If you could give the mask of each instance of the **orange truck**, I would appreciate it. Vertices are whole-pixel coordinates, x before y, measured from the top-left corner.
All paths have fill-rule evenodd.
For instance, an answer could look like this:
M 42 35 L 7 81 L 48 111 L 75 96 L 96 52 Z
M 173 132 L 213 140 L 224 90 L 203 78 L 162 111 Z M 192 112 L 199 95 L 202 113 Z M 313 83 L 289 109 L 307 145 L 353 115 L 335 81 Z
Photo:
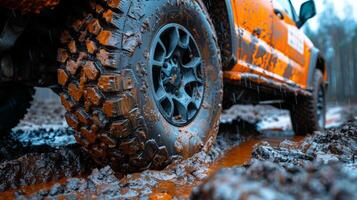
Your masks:
M 33 87 L 49 87 L 58 93 L 67 112 L 65 116 L 68 123 L 76 132 L 75 138 L 93 157 L 98 163 L 110 165 L 114 168 L 131 172 L 150 168 L 157 169 L 164 167 L 176 156 L 188 157 L 201 150 L 208 150 L 214 142 L 218 132 L 221 110 L 237 103 L 270 104 L 290 110 L 294 131 L 298 134 L 306 134 L 323 129 L 325 124 L 326 96 L 328 82 L 325 62 L 319 51 L 300 28 L 316 14 L 314 1 L 308 0 L 302 4 L 298 16 L 290 0 L 77 0 L 0 0 L 0 59 L 1 63 L 0 78 L 0 130 L 5 132 L 12 128 L 26 112 L 32 98 Z

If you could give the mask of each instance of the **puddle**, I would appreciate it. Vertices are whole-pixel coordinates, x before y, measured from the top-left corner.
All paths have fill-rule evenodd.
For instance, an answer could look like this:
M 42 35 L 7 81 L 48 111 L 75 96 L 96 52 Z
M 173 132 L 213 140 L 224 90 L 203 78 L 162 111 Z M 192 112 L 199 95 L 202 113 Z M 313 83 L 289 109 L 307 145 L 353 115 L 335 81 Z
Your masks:
M 18 192 L 27 197 L 34 193 L 45 189 L 49 189 L 55 185 L 56 184 L 61 184 L 65 183 L 67 179 L 65 178 L 59 180 L 41 184 L 36 184 L 28 186 L 21 187 L 17 189 L 11 190 L 4 192 L 0 193 L 0 200 L 14 199 L 17 192 Z
M 251 139 L 229 150 L 224 156 L 208 166 L 208 170 L 207 172 L 208 178 L 214 174 L 219 170 L 223 168 L 227 168 L 235 166 L 241 166 L 247 164 L 251 160 L 252 156 L 252 151 L 255 145 L 264 141 L 269 142 L 272 146 L 276 146 L 286 139 L 291 140 L 295 142 L 300 142 L 305 138 L 302 136 L 294 136 L 292 137 L 281 137 L 271 138 Z M 160 181 L 150 196 L 150 200 L 166 200 L 175 198 L 180 199 L 188 199 L 192 192 L 193 188 L 201 184 L 203 182 L 198 180 L 184 186 L 176 184 L 170 181 Z
M 94 165 L 87 162 L 87 156 L 81 154 L 78 146 L 73 150 L 67 146 L 72 140 L 67 140 L 72 133 L 66 131 L 66 127 L 63 123 L 63 114 L 58 105 L 54 104 L 47 105 L 39 102 L 34 104 L 33 108 L 13 133 L 13 138 L 21 142 L 16 147 L 7 141 L 3 141 L 2 149 L 7 150 L 0 153 L 3 165 L 7 163 L 23 163 L 18 171 L 33 170 L 25 176 L 11 169 L 18 169 L 11 165 L 3 173 L 2 184 L 7 183 L 5 190 L 18 187 L 18 189 L 0 193 L 0 199 L 14 199 L 14 194 L 36 199 L 37 195 L 60 199 L 69 194 L 82 195 L 76 197 L 83 197 L 87 195 L 96 196 L 100 199 L 107 199 L 111 197 L 119 197 L 125 199 L 185 199 L 189 198 L 193 189 L 221 169 L 248 164 L 252 157 L 252 150 L 256 144 L 266 141 L 272 146 L 276 146 L 284 140 L 301 141 L 304 137 L 295 137 L 290 125 L 290 119 L 287 111 L 280 111 L 272 107 L 250 106 L 237 106 L 227 111 L 221 118 L 222 123 L 220 128 L 221 132 L 215 147 L 208 153 L 202 152 L 192 159 L 177 162 L 162 171 L 147 171 L 132 175 L 117 177 L 114 173 L 103 168 L 96 171 L 89 167 Z M 340 120 L 345 122 L 349 115 L 341 114 L 343 110 L 335 108 L 330 111 L 327 118 L 328 126 Z M 42 184 L 36 184 L 44 181 L 32 182 L 36 179 L 41 178 L 42 174 L 36 174 L 38 168 L 44 171 L 56 172 L 48 180 L 61 180 Z M 22 157 L 31 158 L 39 163 L 49 165 L 47 170 L 40 165 L 33 166 L 32 162 L 28 162 Z M 59 183 L 67 189 L 60 191 L 55 195 L 51 194 Z M 21 187 L 20 181 L 27 180 L 26 184 L 34 184 L 30 186 Z M 72 189 L 68 187 L 74 184 L 82 189 Z M 48 147 L 44 149 L 40 146 L 45 144 L 56 148 Z M 21 143 L 28 143 L 29 147 L 21 147 Z M 65 149 L 61 151 L 57 150 L 57 146 Z M 80 176 L 77 181 L 70 178 Z M 61 169 L 65 175 L 58 173 Z M 17 178 L 10 182 L 12 176 Z M 91 176 L 83 175 L 91 172 Z M 257 131 L 257 125 L 262 132 Z M 81 155 L 77 160 L 76 155 Z M 68 179 L 60 179 L 68 176 Z M 97 183 L 94 187 L 92 183 Z M 6 143 L 8 147 L 4 148 Z M 69 170 L 70 174 L 66 174 Z

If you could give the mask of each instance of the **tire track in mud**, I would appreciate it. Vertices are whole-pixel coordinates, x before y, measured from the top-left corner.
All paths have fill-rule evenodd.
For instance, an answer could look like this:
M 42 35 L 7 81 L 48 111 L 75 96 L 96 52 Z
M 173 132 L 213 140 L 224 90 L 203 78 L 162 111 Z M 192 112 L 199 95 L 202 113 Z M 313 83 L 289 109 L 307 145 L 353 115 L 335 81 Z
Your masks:
M 204 183 L 193 191 L 191 198 L 208 200 L 213 199 L 239 199 L 243 198 L 268 199 L 357 199 L 357 161 L 356 157 L 357 147 L 357 121 L 348 123 L 340 128 L 322 132 L 306 138 L 299 143 L 292 142 L 287 140 L 275 147 L 265 142 L 255 147 L 252 154 L 254 159 L 246 166 L 237 166 L 220 170 L 218 173 L 211 177 Z
M 63 197 L 68 198 L 84 197 L 93 198 L 150 198 L 155 199 L 176 197 L 185 199 L 189 197 L 193 188 L 199 185 L 218 170 L 222 168 L 246 165 L 251 165 L 250 160 L 252 156 L 251 152 L 275 152 L 274 156 L 279 152 L 274 147 L 281 148 L 280 142 L 285 139 L 299 141 L 304 138 L 295 138 L 289 133 L 282 137 L 277 137 L 284 131 L 269 127 L 280 134 L 261 134 L 255 129 L 260 119 L 270 115 L 272 122 L 279 121 L 278 117 L 285 114 L 274 110 L 269 113 L 268 109 L 249 107 L 242 107 L 226 112 L 222 119 L 221 131 L 213 148 L 207 152 L 201 152 L 187 160 L 177 160 L 171 165 L 162 171 L 145 171 L 141 173 L 127 175 L 117 174 L 109 167 L 97 168 L 82 150 L 76 145 L 57 147 L 25 145 L 10 139 L 1 140 L 0 161 L 0 166 L 8 166 L 0 169 L 1 180 L 8 180 L 1 182 L 1 190 L 9 192 L 0 193 L 0 197 L 15 197 L 19 199 L 34 198 L 32 199 L 55 198 Z M 254 147 L 263 140 L 268 140 L 270 145 L 266 144 Z M 63 130 L 55 132 L 60 135 L 72 134 Z M 56 137 L 56 134 L 47 134 L 45 130 L 42 134 L 52 137 Z M 285 156 L 290 155 L 291 151 L 282 151 Z M 265 153 L 253 154 L 253 159 Z M 46 116 L 46 111 L 42 110 L 42 115 Z M 265 110 L 263 114 L 258 110 Z M 264 157 L 260 160 L 269 159 Z M 48 184 L 38 184 L 48 182 Z M 46 141 L 54 141 L 50 139 Z
M 254 150 L 255 146 L 259 144 L 264 140 L 273 146 L 277 145 L 285 139 L 289 139 L 295 141 L 299 141 L 303 139 L 303 137 L 293 137 L 271 138 L 264 138 L 255 137 L 257 138 L 252 137 L 247 139 L 238 145 L 230 148 L 221 156 L 216 160 L 210 163 L 205 163 L 204 168 L 200 170 L 201 176 L 195 180 L 191 182 L 184 182 L 176 180 L 161 180 L 153 190 L 149 197 L 152 199 L 159 199 L 162 197 L 184 199 L 188 199 L 190 196 L 193 189 L 201 184 L 204 180 L 213 175 L 218 171 L 223 168 L 238 166 L 243 166 L 249 163 L 252 158 L 252 151 Z
M 0 164 L 0 191 L 3 191 L 11 189 L 15 189 L 22 186 L 44 183 L 61 179 L 62 178 L 67 177 L 67 178 L 87 173 L 92 169 L 95 165 L 87 155 L 82 150 L 78 145 L 72 145 L 56 149 L 46 146 L 41 146 L 33 148 L 25 148 L 21 149 L 17 148 L 10 150 L 14 150 L 21 155 L 19 157 L 12 152 L 12 154 L 7 154 L 8 150 L 1 149 L 1 157 L 2 161 Z M 9 144 L 15 144 L 10 140 L 5 140 Z
M 56 163 L 60 166 L 71 171 L 73 174 L 67 171 L 67 176 L 52 176 L 55 174 L 44 174 L 47 178 L 59 179 L 66 177 L 71 177 L 76 176 L 81 173 L 91 173 L 83 178 L 69 178 L 58 183 L 50 183 L 54 186 L 43 185 L 40 191 L 34 192 L 33 187 L 23 187 L 17 190 L 13 190 L 2 194 L 9 196 L 14 196 L 18 198 L 27 196 L 37 199 L 41 197 L 58 197 L 58 195 L 68 198 L 73 196 L 78 197 L 89 194 L 102 198 L 112 198 L 121 197 L 119 198 L 147 197 L 151 194 L 154 187 L 162 181 L 166 181 L 179 182 L 183 185 L 194 182 L 198 183 L 208 176 L 206 173 L 209 168 L 209 164 L 213 162 L 223 155 L 228 149 L 244 140 L 244 138 L 236 134 L 232 134 L 228 131 L 219 135 L 217 142 L 209 152 L 200 152 L 190 159 L 186 160 L 177 160 L 163 171 L 147 171 L 140 173 L 124 176 L 120 174 L 116 174 L 111 168 L 107 167 L 99 169 L 92 169 L 88 166 L 95 166 L 90 162 L 86 162 L 87 158 L 79 156 L 75 161 L 78 162 L 73 166 L 84 167 L 79 169 L 66 166 L 67 160 L 74 160 L 71 156 L 68 158 L 62 155 L 68 155 L 65 152 L 69 151 L 71 155 L 79 150 L 77 146 L 67 147 L 58 150 L 49 148 L 44 150 L 48 153 L 39 153 L 40 157 L 29 154 L 36 160 L 43 160 L 42 164 L 53 163 L 53 160 L 49 160 L 43 154 L 49 155 L 49 157 L 55 158 L 64 161 Z M 28 153 L 24 156 L 14 160 L 9 160 L 10 163 L 28 159 Z M 26 173 L 42 177 L 35 170 L 30 170 Z M 17 179 L 13 179 L 12 183 L 14 184 L 22 181 Z M 27 182 L 27 184 L 34 184 L 41 183 L 41 181 L 31 183 Z M 4 172 L 4 174 L 15 174 L 11 172 Z M 11 184 L 7 184 L 9 190 Z M 44 183 L 53 179 L 43 181 Z M 35 185 L 36 190 L 39 185 Z M 40 166 L 34 166 L 35 169 Z M 29 161 L 24 162 L 26 165 Z M 21 185 L 16 185 L 15 188 Z M 61 173 L 60 170 L 57 174 Z
M 55 104 L 48 106 L 44 103 L 35 102 L 33 108 L 30 109 L 30 114 L 21 122 L 20 127 L 14 129 L 12 136 L 18 139 L 20 138 L 22 143 L 16 140 L 9 138 L 4 139 L 0 156 L 4 157 L 0 162 L 1 191 L 12 190 L 5 195 L 14 195 L 21 196 L 28 191 L 33 194 L 33 187 L 24 187 L 28 185 L 34 185 L 37 189 L 39 184 L 59 180 L 66 178 L 62 183 L 59 192 L 50 192 L 54 188 L 41 189 L 41 195 L 55 195 L 67 193 L 77 193 L 77 190 L 68 190 L 61 189 L 62 187 L 66 188 L 74 182 L 79 182 L 84 191 L 91 191 L 95 186 L 94 182 L 90 177 L 102 176 L 101 180 L 108 178 L 113 181 L 113 185 L 120 185 L 121 190 L 117 189 L 111 195 L 116 195 L 119 190 L 121 195 L 128 197 L 149 195 L 154 186 L 160 181 L 169 179 L 167 177 L 182 179 L 182 184 L 186 181 L 201 180 L 206 177 L 205 170 L 208 169 L 208 164 L 213 162 L 224 154 L 225 151 L 233 146 L 238 144 L 248 136 L 241 136 L 238 134 L 230 134 L 241 130 L 243 126 L 245 130 L 251 130 L 251 132 L 256 132 L 253 126 L 248 123 L 243 125 L 243 121 L 231 121 L 231 124 L 236 124 L 236 126 L 229 125 L 225 126 L 221 126 L 221 131 L 216 144 L 210 152 L 201 152 L 190 159 L 185 161 L 177 160 L 165 170 L 160 172 L 152 171 L 147 171 L 140 174 L 128 175 L 121 179 L 117 179 L 115 175 L 121 178 L 124 175 L 116 174 L 109 168 L 95 169 L 96 166 L 90 159 L 76 144 L 62 147 L 60 143 L 51 147 L 45 144 L 51 145 L 56 137 L 71 137 L 71 131 L 65 127 L 58 126 L 64 118 L 52 116 L 54 110 L 60 115 L 64 114 Z M 61 131 L 41 128 L 41 121 L 50 124 L 54 124 Z M 95 189 L 95 193 L 89 192 L 93 194 L 102 195 L 100 189 Z M 45 116 L 55 119 L 49 122 L 47 118 L 42 119 Z M 140 177 L 144 177 L 147 181 L 140 180 Z M 35 142 L 30 136 L 36 136 Z M 72 178 L 70 177 L 86 177 L 84 178 Z M 26 138 L 22 135 L 31 135 Z M 142 188 L 138 187 L 140 181 Z M 16 193 L 15 189 L 21 187 Z M 118 187 L 112 185 L 112 189 Z M 42 187 L 49 187 L 46 184 Z M 43 142 L 39 138 L 43 137 Z M 40 194 L 35 192 L 35 196 Z M 87 177 L 86 174 L 92 174 Z M 103 185 L 101 181 L 99 185 Z

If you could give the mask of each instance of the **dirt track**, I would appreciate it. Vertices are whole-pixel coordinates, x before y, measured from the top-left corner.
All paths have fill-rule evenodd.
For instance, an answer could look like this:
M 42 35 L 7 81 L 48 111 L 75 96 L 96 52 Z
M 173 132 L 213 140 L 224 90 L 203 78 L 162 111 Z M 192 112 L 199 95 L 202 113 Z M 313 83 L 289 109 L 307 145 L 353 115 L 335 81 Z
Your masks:
M 316 135 L 312 137 L 294 137 L 290 130 L 291 126 L 286 120 L 288 113 L 268 107 L 238 106 L 226 111 L 222 118 L 221 130 L 216 143 L 210 151 L 199 153 L 189 160 L 177 160 L 163 171 L 146 171 L 142 173 L 127 175 L 114 173 L 109 167 L 98 168 L 74 141 L 71 130 L 63 123 L 63 110 L 59 104 L 55 102 L 48 103 L 35 102 L 29 113 L 22 123 L 13 131 L 12 136 L 1 140 L 0 161 L 0 199 L 14 197 L 21 199 L 31 198 L 35 199 L 63 197 L 67 198 L 82 197 L 115 198 L 168 199 L 172 198 L 185 199 L 189 198 L 194 187 L 198 186 L 209 177 L 208 182 L 194 190 L 194 198 L 207 199 L 208 195 L 217 199 L 230 199 L 247 195 L 252 197 L 277 199 L 281 197 L 298 198 L 313 194 L 317 197 L 326 198 L 335 197 L 340 190 L 323 190 L 327 184 L 337 187 L 341 183 L 356 184 L 357 176 L 344 178 L 345 172 L 340 170 L 341 166 L 346 167 L 356 173 L 353 153 L 357 151 L 356 123 L 352 123 L 342 129 Z M 330 111 L 329 125 L 340 126 L 341 122 L 353 119 L 353 115 L 345 109 L 337 110 L 335 108 Z M 336 178 L 332 183 L 321 181 L 321 176 L 327 170 L 332 172 L 329 176 Z M 222 191 L 217 190 L 217 184 L 228 190 L 223 192 L 234 191 L 228 194 L 233 196 L 222 196 Z M 304 189 L 311 187 L 312 189 L 297 195 L 293 187 Z M 271 172 L 286 181 L 294 184 L 286 184 L 268 174 Z M 221 171 L 214 175 L 217 170 L 229 167 L 234 168 Z M 338 160 L 336 164 L 327 164 L 329 160 Z M 254 146 L 265 140 L 269 142 Z M 350 193 L 344 191 L 340 194 L 346 195 Z M 236 188 L 249 188 L 242 191 Z M 297 178 L 306 176 L 310 179 Z M 285 139 L 289 140 L 279 144 Z M 311 183 L 316 185 L 306 186 Z M 272 195 L 263 191 L 269 191 Z M 294 143 L 288 141 L 300 142 Z
M 236 199 L 247 198 L 270 199 L 357 199 L 357 158 L 356 154 L 357 150 L 357 122 L 347 124 L 339 129 L 317 134 L 306 138 L 298 143 L 286 140 L 276 147 L 272 147 L 269 143 L 265 142 L 255 147 L 252 154 L 253 158 L 246 166 L 240 167 L 235 167 L 221 170 L 194 191 L 193 196 L 194 199 Z

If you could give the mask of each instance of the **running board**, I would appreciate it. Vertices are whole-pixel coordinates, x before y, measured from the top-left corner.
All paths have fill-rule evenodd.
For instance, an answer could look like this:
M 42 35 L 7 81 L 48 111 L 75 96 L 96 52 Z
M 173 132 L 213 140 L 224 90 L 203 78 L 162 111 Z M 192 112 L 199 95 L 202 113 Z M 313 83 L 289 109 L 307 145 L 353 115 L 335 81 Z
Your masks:
M 238 84 L 244 87 L 259 90 L 261 86 L 262 87 L 272 89 L 278 92 L 280 92 L 286 94 L 290 94 L 294 96 L 312 96 L 312 92 L 308 90 L 306 90 L 300 87 L 296 84 L 288 84 L 265 78 L 265 77 L 250 73 L 234 73 L 234 76 L 232 76 L 232 72 L 225 72 L 224 74 L 225 80 L 233 84 Z

